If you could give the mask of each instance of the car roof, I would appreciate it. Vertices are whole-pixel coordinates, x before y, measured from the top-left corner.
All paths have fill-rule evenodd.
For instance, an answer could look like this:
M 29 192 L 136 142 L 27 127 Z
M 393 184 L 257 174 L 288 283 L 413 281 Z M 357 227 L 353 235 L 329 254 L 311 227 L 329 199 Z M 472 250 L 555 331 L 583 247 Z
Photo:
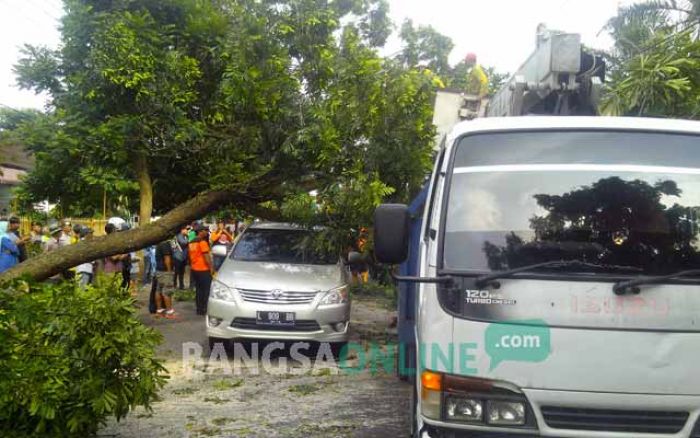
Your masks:
M 521 117 L 506 117 L 478 118 L 473 120 L 460 122 L 454 126 L 448 135 L 448 144 L 464 134 L 482 132 L 523 130 L 568 129 L 597 129 L 620 130 L 659 131 L 682 133 L 700 134 L 700 121 L 636 117 L 607 117 L 601 116 L 597 117 L 577 116 L 523 116 Z
M 299 225 L 290 223 L 276 222 L 253 222 L 247 229 L 258 229 L 281 230 L 300 230 L 304 228 Z
M 309 230 L 320 231 L 328 228 L 327 227 L 318 225 L 310 228 L 302 225 L 290 223 L 282 222 L 268 222 L 265 221 L 261 222 L 255 222 L 249 225 L 246 229 L 256 229 L 279 230 Z

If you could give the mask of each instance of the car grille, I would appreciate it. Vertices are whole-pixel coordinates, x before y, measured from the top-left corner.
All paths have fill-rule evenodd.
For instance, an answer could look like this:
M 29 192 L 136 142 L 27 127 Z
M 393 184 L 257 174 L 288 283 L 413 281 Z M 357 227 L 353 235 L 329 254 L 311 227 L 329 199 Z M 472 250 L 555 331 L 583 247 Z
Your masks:
M 243 289 L 238 289 L 239 293 L 244 301 L 260 303 L 285 304 L 308 304 L 312 302 L 318 293 L 317 291 L 308 292 L 292 291 L 270 291 Z
M 231 324 L 231 327 L 238 329 L 248 330 L 267 331 L 290 332 L 312 332 L 321 330 L 319 324 L 314 320 L 296 320 L 294 325 L 267 325 L 257 324 L 255 318 L 243 318 L 239 317 L 234 319 Z
M 563 429 L 597 431 L 672 434 L 681 431 L 689 418 L 689 412 L 653 411 L 597 409 L 590 409 L 559 407 L 541 407 L 542 414 L 547 425 L 552 428 Z

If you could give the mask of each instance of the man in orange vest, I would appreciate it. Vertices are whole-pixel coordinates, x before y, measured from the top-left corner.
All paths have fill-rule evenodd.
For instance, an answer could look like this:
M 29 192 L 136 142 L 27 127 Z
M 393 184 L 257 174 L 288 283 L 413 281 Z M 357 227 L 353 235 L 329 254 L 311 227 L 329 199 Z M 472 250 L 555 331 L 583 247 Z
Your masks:
M 209 244 L 209 229 L 203 225 L 197 225 L 195 229 L 196 235 L 194 239 L 189 243 L 188 252 L 192 274 L 195 281 L 196 293 L 195 299 L 196 305 L 196 310 L 198 315 L 206 315 L 209 294 L 212 280 L 215 270 Z
M 353 283 L 357 284 L 358 276 L 362 283 L 367 283 L 369 279 L 369 267 L 366 262 L 351 269 Z M 359 253 L 363 254 L 365 260 L 367 256 L 365 252 L 366 247 L 368 240 L 368 232 L 366 228 L 362 227 L 358 238 L 356 242 L 356 246 Z

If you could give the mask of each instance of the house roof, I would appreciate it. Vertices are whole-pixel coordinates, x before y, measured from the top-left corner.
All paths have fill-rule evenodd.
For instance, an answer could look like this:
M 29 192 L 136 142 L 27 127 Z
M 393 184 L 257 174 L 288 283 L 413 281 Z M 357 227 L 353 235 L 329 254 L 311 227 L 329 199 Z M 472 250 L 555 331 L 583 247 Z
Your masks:
M 1 165 L 27 171 L 34 169 L 34 156 L 30 154 L 20 145 L 2 145 L 0 148 L 0 165 Z
M 21 183 L 21 177 L 25 175 L 27 171 L 11 167 L 0 165 L 0 185 L 17 185 Z

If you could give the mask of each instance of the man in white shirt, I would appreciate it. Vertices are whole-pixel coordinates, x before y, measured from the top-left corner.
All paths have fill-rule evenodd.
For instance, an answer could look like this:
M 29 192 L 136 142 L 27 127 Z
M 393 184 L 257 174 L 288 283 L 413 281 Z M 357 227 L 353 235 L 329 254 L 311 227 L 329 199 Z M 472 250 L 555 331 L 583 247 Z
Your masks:
M 49 231 L 50 238 L 46 243 L 44 247 L 44 252 L 48 252 L 52 251 L 69 244 L 69 238 L 68 240 L 68 244 L 66 240 L 63 236 L 62 230 L 57 226 L 50 226 Z
M 56 225 L 49 227 L 49 232 L 50 236 L 49 240 L 45 243 L 44 248 L 44 252 L 49 252 L 53 251 L 70 244 L 69 240 L 63 239 L 63 234 L 60 228 Z M 51 281 L 58 281 L 62 278 L 72 278 L 72 272 L 66 269 L 62 274 L 58 274 L 50 278 Z
M 72 226 L 71 222 L 67 220 L 63 222 L 62 229 L 62 234 L 60 238 L 61 244 L 60 246 L 66 246 L 74 243 Z

